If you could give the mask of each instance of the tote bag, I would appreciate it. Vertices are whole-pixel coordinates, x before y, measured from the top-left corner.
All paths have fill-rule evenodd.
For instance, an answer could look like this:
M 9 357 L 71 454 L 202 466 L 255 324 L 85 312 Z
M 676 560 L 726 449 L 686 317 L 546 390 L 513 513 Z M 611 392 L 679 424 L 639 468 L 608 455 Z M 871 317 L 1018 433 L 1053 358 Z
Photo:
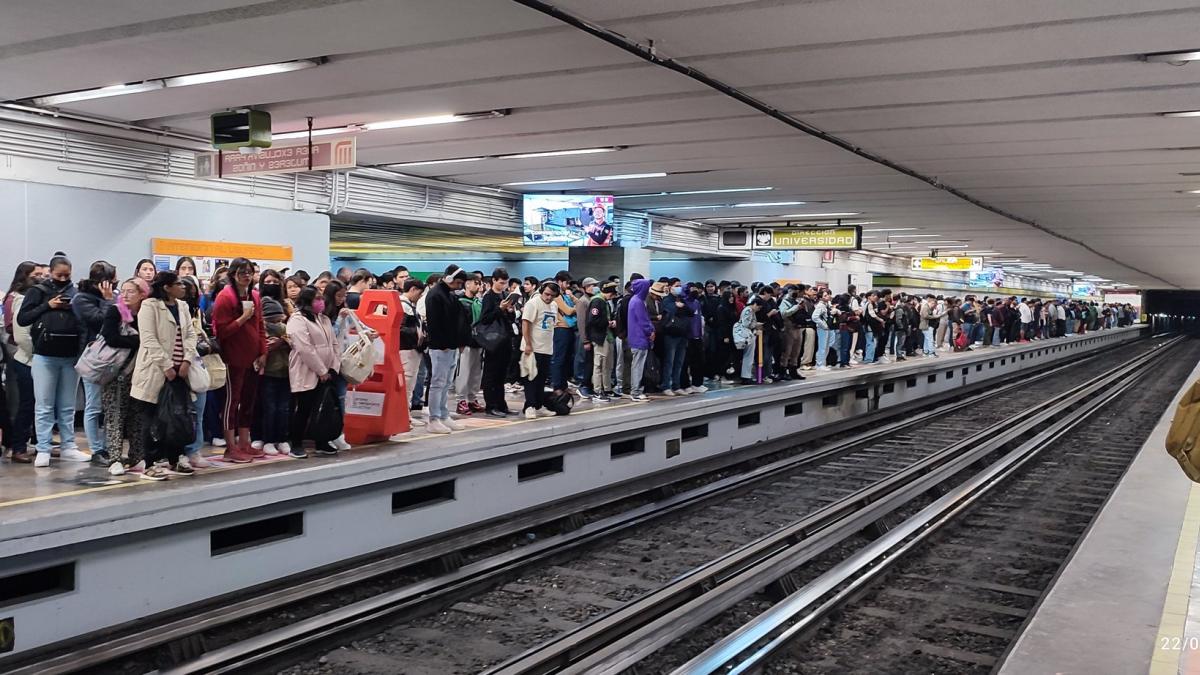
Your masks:
M 351 385 L 357 385 L 366 381 L 372 374 L 376 366 L 382 359 L 374 344 L 374 332 L 363 324 L 357 317 L 351 314 L 352 320 L 356 324 L 357 332 L 350 343 L 341 355 L 341 376 Z
M 1166 442 L 1166 448 L 1169 454 L 1176 459 L 1184 473 L 1194 482 L 1200 482 L 1200 451 L 1197 447 L 1197 440 L 1200 436 L 1200 381 L 1194 383 L 1180 400 L 1168 431 Z
M 93 384 L 106 385 L 112 381 L 118 376 L 128 360 L 130 355 L 130 350 L 125 348 L 116 348 L 108 346 L 103 337 L 96 337 L 85 349 L 75 364 L 75 369 L 82 380 Z

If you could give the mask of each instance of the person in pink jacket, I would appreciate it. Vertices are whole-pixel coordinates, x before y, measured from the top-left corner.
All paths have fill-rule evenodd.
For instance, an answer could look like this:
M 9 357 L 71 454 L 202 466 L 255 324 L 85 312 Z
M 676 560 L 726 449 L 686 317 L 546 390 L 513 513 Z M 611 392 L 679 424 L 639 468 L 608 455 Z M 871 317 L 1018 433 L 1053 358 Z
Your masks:
M 295 301 L 297 310 L 288 320 L 286 330 L 291 342 L 291 351 L 289 355 L 289 377 L 292 400 L 290 427 L 290 455 L 297 458 L 307 458 L 303 443 L 309 418 L 317 406 L 320 393 L 318 383 L 325 382 L 340 370 L 341 347 L 328 317 L 323 314 L 324 302 L 313 286 L 307 286 L 301 290 Z M 326 442 L 316 442 L 316 453 L 324 455 L 336 455 L 338 451 Z

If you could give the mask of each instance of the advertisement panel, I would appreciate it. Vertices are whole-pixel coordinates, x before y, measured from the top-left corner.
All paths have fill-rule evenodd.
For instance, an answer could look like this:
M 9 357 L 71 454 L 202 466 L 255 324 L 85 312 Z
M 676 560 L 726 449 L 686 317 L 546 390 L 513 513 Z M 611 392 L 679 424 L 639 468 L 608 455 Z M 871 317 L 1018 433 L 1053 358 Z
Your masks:
M 1003 286 L 1005 282 L 1005 274 L 1003 270 L 999 268 L 987 268 L 977 271 L 972 271 L 968 273 L 968 287 L 989 288 L 993 287 L 998 288 Z
M 1101 295 L 1097 285 L 1093 282 L 1075 280 L 1072 285 L 1072 292 L 1071 294 L 1073 298 L 1097 298 Z
M 911 269 L 915 271 L 956 271 L 960 272 L 983 271 L 983 258 L 973 257 L 919 257 L 911 259 Z
M 857 226 L 836 226 L 834 227 L 778 227 L 724 228 L 720 231 L 719 248 L 725 250 L 818 250 L 822 251 L 843 250 L 857 250 L 861 248 L 861 228 Z
M 523 246 L 581 247 L 607 247 L 616 245 L 614 230 L 609 218 L 613 205 L 613 197 L 608 195 L 525 194 L 523 200 Z

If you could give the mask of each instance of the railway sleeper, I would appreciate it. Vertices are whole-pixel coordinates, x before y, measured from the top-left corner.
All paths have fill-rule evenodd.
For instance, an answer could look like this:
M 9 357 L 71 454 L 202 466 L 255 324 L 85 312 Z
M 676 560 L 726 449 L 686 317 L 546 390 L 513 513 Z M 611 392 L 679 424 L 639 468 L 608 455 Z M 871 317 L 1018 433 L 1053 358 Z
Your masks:
M 558 522 L 558 530 L 560 534 L 568 534 L 581 528 L 585 525 L 587 521 L 581 513 L 578 512 L 567 515 Z
M 170 642 L 166 646 L 166 654 L 174 666 L 203 656 L 207 652 L 203 633 L 193 633 Z
M 465 556 L 461 550 L 455 550 L 432 559 L 426 563 L 429 573 L 440 576 L 453 573 L 459 570 L 466 562 Z

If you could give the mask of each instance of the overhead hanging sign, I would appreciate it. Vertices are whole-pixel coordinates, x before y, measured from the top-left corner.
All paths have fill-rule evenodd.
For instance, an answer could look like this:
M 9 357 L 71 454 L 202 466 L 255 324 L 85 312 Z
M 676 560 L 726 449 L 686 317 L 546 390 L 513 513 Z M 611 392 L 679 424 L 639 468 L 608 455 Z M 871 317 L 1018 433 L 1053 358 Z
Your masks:
M 955 271 L 960 272 L 981 271 L 983 267 L 983 258 L 973 257 L 919 257 L 911 259 L 911 269 L 915 271 Z
M 256 153 L 244 154 L 240 152 L 200 153 L 196 155 L 195 174 L 197 178 L 234 177 L 279 174 L 324 170 L 353 169 L 356 165 L 356 138 L 351 137 L 314 142 L 311 147 L 311 165 L 308 141 L 275 144 Z
M 725 250 L 854 250 L 861 249 L 861 228 L 857 226 L 839 226 L 835 227 L 778 227 L 724 228 L 720 231 L 719 248 Z

